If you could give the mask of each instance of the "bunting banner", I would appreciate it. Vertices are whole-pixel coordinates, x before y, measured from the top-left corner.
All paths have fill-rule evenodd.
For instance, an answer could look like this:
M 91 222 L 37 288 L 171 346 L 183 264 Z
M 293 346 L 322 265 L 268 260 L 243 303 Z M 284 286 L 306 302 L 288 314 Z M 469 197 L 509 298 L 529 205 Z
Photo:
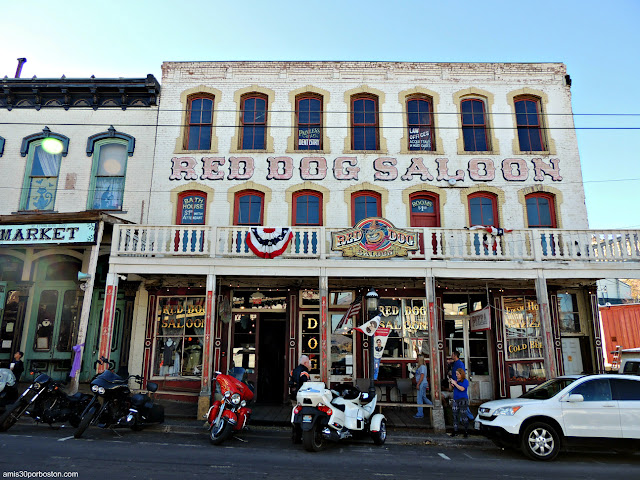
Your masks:
M 249 230 L 246 237 L 246 243 L 251 250 L 256 256 L 267 259 L 274 258 L 282 254 L 288 246 L 292 238 L 293 234 L 290 227 L 274 228 L 254 227 Z
M 508 229 L 491 226 L 487 226 L 478 225 L 470 227 L 469 226 L 469 230 L 483 230 L 493 236 L 503 236 L 505 232 L 506 233 L 509 233 L 513 231 L 513 229 Z

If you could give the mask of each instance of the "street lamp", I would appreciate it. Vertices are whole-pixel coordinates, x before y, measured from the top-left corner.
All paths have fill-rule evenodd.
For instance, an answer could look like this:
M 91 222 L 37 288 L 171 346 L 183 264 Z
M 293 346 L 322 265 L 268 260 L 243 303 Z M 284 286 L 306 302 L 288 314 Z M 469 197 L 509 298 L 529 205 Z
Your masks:
M 379 296 L 372 286 L 370 290 L 366 295 L 366 306 L 368 314 L 368 319 L 370 320 L 378 314 Z M 371 336 L 369 340 L 369 371 L 370 379 L 369 394 L 372 398 L 375 394 L 374 375 L 374 342 L 375 336 Z

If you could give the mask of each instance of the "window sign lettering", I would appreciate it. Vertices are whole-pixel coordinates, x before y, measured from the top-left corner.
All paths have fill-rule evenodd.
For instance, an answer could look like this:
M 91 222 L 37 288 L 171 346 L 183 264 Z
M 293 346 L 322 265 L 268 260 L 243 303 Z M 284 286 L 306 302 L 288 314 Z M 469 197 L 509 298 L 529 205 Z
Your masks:
M 431 150 L 431 132 L 429 127 L 409 127 L 409 148 L 412 150 Z
M 415 199 L 411 201 L 411 207 L 412 213 L 434 213 L 434 204 L 432 200 L 422 198 L 420 199 Z
M 198 195 L 189 195 L 182 198 L 181 213 L 180 223 L 183 225 L 199 225 L 204 224 L 205 212 L 205 198 Z
M 300 146 L 320 146 L 320 127 L 299 127 L 298 144 Z
M 505 333 L 507 357 L 508 360 L 518 360 L 541 359 L 543 356 L 543 349 L 542 334 L 540 320 L 539 307 L 535 299 L 528 297 L 504 297 L 503 302 L 504 310 L 503 314 Z
M 320 321 L 318 313 L 308 314 L 306 313 L 301 315 L 301 328 L 302 336 L 301 353 L 309 356 L 311 363 L 310 374 L 320 374 Z

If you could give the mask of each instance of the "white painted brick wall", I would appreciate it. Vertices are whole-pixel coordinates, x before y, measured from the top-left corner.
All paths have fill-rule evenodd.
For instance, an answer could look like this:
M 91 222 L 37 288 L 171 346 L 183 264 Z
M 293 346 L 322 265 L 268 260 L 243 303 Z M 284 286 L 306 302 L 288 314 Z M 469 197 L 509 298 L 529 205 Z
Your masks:
M 417 179 L 402 181 L 400 177 L 409 165 L 412 155 L 400 154 L 403 121 L 398 93 L 414 87 L 426 88 L 440 94 L 438 125 L 445 155 L 420 154 L 433 175 L 437 176 L 435 157 L 448 158 L 450 175 L 458 169 L 465 170 L 465 180 L 457 186 L 467 187 L 481 183 L 504 190 L 505 197 L 500 224 L 508 228 L 523 228 L 526 224 L 523 207 L 518 201 L 518 190 L 534 185 L 550 186 L 563 193 L 563 203 L 558 206 L 563 228 L 588 228 L 578 148 L 571 113 L 570 89 L 564 85 L 565 68 L 563 64 L 439 64 L 368 62 L 170 62 L 163 64 L 162 93 L 149 224 L 175 224 L 169 203 L 170 191 L 187 181 L 169 181 L 173 156 L 194 156 L 201 174 L 202 156 L 224 156 L 227 162 L 222 169 L 228 174 L 228 158 L 242 153 L 230 153 L 231 139 L 235 135 L 236 109 L 240 107 L 233 101 L 235 91 L 255 84 L 275 91 L 271 118 L 273 127 L 291 126 L 289 92 L 310 85 L 330 91 L 330 101 L 324 105 L 326 113 L 331 152 L 323 155 L 329 167 L 327 177 L 318 183 L 332 192 L 327 207 L 326 226 L 341 227 L 350 225 L 343 190 L 355 184 L 368 182 L 387 189 L 390 195 L 385 210 L 387 218 L 400 227 L 407 226 L 407 205 L 403 204 L 402 191 L 421 182 Z M 491 182 L 473 182 L 468 178 L 467 163 L 478 155 L 457 155 L 458 121 L 456 114 L 447 114 L 458 110 L 453 97 L 454 93 L 472 87 L 488 91 L 494 95 L 492 123 L 495 127 L 500 150 L 498 155 L 489 155 L 496 167 L 496 179 Z M 549 164 L 549 158 L 559 158 L 562 181 L 553 182 L 547 175 L 542 183 L 533 181 L 532 155 L 514 155 L 511 144 L 515 134 L 512 111 L 507 101 L 507 93 L 525 87 L 542 91 L 548 95 L 547 120 L 557 153 L 542 159 Z M 385 92 L 385 102 L 378 107 L 383 112 L 381 135 L 387 139 L 388 154 L 348 154 L 357 157 L 360 169 L 359 181 L 337 181 L 333 176 L 332 168 L 334 159 L 343 155 L 344 139 L 347 133 L 349 105 L 344 102 L 344 92 L 365 85 Z M 180 93 L 200 85 L 222 90 L 217 119 L 218 152 L 210 155 L 174 153 L 181 118 Z M 298 169 L 301 158 L 314 154 L 286 154 L 287 140 L 294 128 L 270 128 L 276 152 L 247 154 L 255 159 L 256 169 L 252 181 L 272 189 L 272 200 L 266 213 L 267 224 L 277 226 L 291 224 L 285 199 L 285 190 L 302 182 Z M 228 226 L 231 206 L 227 200 L 227 190 L 243 182 L 226 180 L 206 180 L 199 183 L 215 190 L 213 209 L 207 213 L 208 224 Z M 459 228 L 467 225 L 464 206 L 461 201 L 458 189 L 434 180 L 424 184 L 441 188 L 448 194 L 441 223 L 443 227 Z M 291 156 L 294 161 L 294 175 L 289 181 L 266 180 L 268 156 Z M 514 157 L 525 159 L 530 167 L 529 179 L 524 182 L 506 182 L 499 171 L 503 159 Z M 373 181 L 373 161 L 379 156 L 396 157 L 399 176 L 395 181 Z

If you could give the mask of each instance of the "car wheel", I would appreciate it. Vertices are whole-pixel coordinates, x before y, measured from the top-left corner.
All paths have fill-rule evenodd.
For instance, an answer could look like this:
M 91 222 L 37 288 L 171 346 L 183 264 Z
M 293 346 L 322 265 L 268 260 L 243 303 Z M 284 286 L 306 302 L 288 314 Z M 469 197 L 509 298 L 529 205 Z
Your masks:
M 560 437 L 553 427 L 545 423 L 539 423 L 537 422 L 530 425 L 523 431 L 521 447 L 524 453 L 531 458 L 535 460 L 548 461 L 553 460 L 558 454 L 560 450 Z

